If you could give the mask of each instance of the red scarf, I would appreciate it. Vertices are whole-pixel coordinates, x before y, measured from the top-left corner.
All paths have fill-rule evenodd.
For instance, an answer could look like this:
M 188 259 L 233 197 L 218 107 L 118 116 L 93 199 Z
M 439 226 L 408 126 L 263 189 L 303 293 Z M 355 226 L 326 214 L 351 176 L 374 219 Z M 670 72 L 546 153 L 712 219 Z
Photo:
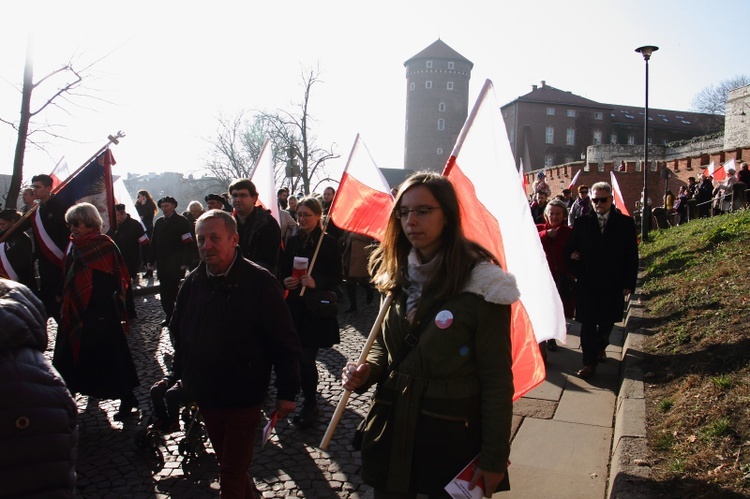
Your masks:
M 81 333 L 83 324 L 83 317 L 88 307 L 93 289 L 93 271 L 96 270 L 120 277 L 120 285 L 118 291 L 118 307 L 121 311 L 125 311 L 125 293 L 130 280 L 126 265 L 119 251 L 114 243 L 108 236 L 96 232 L 77 238 L 71 238 L 72 247 L 67 259 L 61 313 L 61 328 L 66 331 L 72 342 L 74 360 L 77 364 L 80 350 Z

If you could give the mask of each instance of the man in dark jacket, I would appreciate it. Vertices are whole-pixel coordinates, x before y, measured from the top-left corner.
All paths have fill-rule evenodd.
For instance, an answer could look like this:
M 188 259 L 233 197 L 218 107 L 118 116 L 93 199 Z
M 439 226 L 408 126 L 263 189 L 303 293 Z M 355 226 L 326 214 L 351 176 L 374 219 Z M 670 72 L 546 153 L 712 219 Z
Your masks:
M 0 434 L 0 447 L 2 454 L 0 461 L 0 497 L 43 497 L 74 498 L 76 481 L 75 460 L 78 436 L 76 422 L 78 409 L 60 376 L 43 355 L 47 347 L 46 314 L 42 302 L 24 285 L 5 279 L 0 279 L 0 368 L 0 420 L 4 423 Z
M 197 401 L 219 463 L 221 497 L 255 497 L 247 471 L 252 459 L 254 442 L 260 418 L 260 407 L 268 389 L 272 367 L 275 372 L 278 416 L 282 419 L 295 409 L 295 399 L 300 383 L 299 365 L 300 343 L 279 283 L 267 270 L 242 257 L 238 247 L 238 238 L 235 219 L 222 210 L 210 210 L 199 218 L 196 225 L 198 248 L 202 262 L 185 280 L 179 292 L 170 328 L 175 343 L 174 378 L 180 379 L 189 397 Z
M 233 202 L 239 237 L 239 244 L 243 257 L 248 259 L 261 266 L 278 276 L 278 267 L 281 244 L 281 230 L 278 223 L 269 210 L 257 205 L 258 193 L 254 184 L 248 179 L 240 179 L 232 182 L 228 188 Z
M 637 236 L 633 219 L 613 207 L 612 187 L 606 182 L 598 182 L 591 187 L 593 208 L 591 213 L 578 217 L 571 238 L 564 251 L 576 278 L 576 318 L 581 324 L 581 348 L 583 356 L 583 368 L 576 373 L 583 378 L 594 376 L 598 362 L 606 359 L 606 348 L 609 343 L 609 336 L 615 323 L 623 320 L 624 298 L 635 289 L 638 265 Z
M 178 202 L 172 197 L 168 196 L 160 199 L 157 203 L 164 215 L 155 222 L 153 236 L 150 247 L 148 268 L 153 268 L 154 263 L 159 277 L 161 305 L 167 317 L 161 325 L 168 325 L 173 312 L 179 284 L 189 266 L 191 257 L 192 227 L 187 219 L 175 211 Z
M 140 267 L 141 249 L 149 243 L 149 239 L 144 226 L 140 222 L 132 218 L 126 211 L 124 203 L 115 205 L 117 226 L 112 236 L 113 240 L 119 248 L 127 267 L 129 275 L 131 279 L 137 279 L 137 272 Z M 134 301 L 132 286 L 128 286 L 126 293 L 126 304 L 128 317 L 133 318 L 137 317 Z

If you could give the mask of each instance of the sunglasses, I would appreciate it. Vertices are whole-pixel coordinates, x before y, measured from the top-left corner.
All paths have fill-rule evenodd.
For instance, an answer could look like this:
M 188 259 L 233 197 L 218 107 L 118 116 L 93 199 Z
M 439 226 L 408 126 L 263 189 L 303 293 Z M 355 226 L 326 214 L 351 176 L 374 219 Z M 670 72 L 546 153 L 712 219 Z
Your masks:
M 596 204 L 605 203 L 609 200 L 609 197 L 604 197 L 602 198 L 592 198 L 592 202 Z

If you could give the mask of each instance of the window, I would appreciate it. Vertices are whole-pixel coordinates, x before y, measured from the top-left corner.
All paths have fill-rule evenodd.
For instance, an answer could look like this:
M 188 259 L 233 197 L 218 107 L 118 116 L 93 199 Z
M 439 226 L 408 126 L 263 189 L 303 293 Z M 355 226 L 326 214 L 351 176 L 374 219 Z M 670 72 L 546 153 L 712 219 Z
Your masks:
M 600 145 L 602 142 L 602 132 L 599 130 L 595 130 L 593 134 L 593 144 L 596 145 Z
M 648 142 L 649 145 L 653 144 L 652 143 L 652 139 L 653 138 L 649 137 L 647 142 Z
M 445 120 L 441 118 L 442 119 L 438 119 L 437 129 L 441 131 L 445 129 Z
M 546 110 L 546 114 L 549 116 L 554 116 L 555 114 L 555 108 L 553 107 L 547 107 Z
M 635 167 L 635 171 L 637 172 L 641 172 L 642 170 L 642 160 L 638 160 L 636 163 Z
M 409 87 L 411 92 L 412 91 L 415 90 L 415 83 L 413 82 L 411 82 Z
M 554 127 L 550 126 L 546 126 L 545 137 L 545 143 L 550 144 L 554 143 Z
M 546 154 L 545 157 L 545 167 L 553 166 L 554 158 L 553 154 Z
M 618 138 L 616 133 L 612 133 L 610 137 L 610 144 L 617 144 L 618 142 L 617 143 Z
M 568 128 L 566 131 L 566 145 L 575 145 L 575 129 L 573 128 Z
M 635 145 L 635 136 L 631 134 L 631 135 L 628 136 L 628 145 Z
M 439 156 L 443 154 L 443 149 L 441 148 L 437 148 L 436 152 Z
M 426 60 L 426 67 L 427 69 L 431 69 L 433 66 L 433 62 L 432 60 L 428 60 L 427 62 Z
M 605 167 L 603 162 L 599 162 L 598 165 L 598 171 L 599 173 L 603 173 L 605 171 Z
M 444 102 L 440 102 L 439 105 L 439 112 L 445 112 L 446 108 L 446 104 Z
M 432 87 L 432 81 L 429 81 L 429 80 L 425 82 L 425 88 L 427 89 L 431 89 Z
M 650 169 L 652 172 L 656 172 L 657 170 L 657 162 L 655 161 L 651 161 L 650 164 Z
M 454 82 L 447 82 L 447 90 L 453 90 L 454 88 Z
M 572 109 L 567 109 L 567 117 L 576 117 L 576 111 Z
M 453 61 L 449 61 L 448 64 L 448 69 L 453 70 L 455 67 L 455 63 Z
M 603 120 L 603 112 L 594 112 L 594 119 L 597 120 Z

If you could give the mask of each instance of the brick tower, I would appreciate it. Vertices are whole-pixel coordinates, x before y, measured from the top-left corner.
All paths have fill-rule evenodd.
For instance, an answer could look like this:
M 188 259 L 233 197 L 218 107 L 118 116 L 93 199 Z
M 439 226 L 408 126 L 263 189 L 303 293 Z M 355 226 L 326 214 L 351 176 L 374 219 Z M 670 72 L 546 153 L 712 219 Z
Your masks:
M 404 169 L 416 170 L 428 169 L 442 172 L 468 114 L 468 105 L 469 83 L 473 63 L 439 39 L 405 62 L 407 84 Z

